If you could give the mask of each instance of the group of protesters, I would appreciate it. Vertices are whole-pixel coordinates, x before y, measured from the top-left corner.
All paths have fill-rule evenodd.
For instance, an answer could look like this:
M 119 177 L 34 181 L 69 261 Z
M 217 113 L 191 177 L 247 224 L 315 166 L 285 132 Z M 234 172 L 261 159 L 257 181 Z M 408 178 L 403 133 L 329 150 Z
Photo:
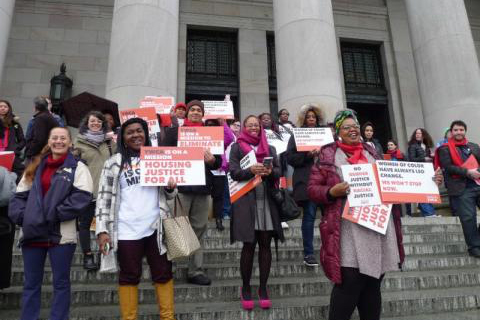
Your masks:
M 394 205 L 385 236 L 341 218 L 350 187 L 342 175 L 341 165 L 372 163 L 384 157 L 394 161 L 434 162 L 436 170 L 433 179 L 438 185 L 445 181 L 455 214 L 459 216 L 470 255 L 480 259 L 480 235 L 477 229 L 476 205 L 480 197 L 479 146 L 466 140 L 467 125 L 461 120 L 454 120 L 434 153 L 432 140 L 425 128 L 418 128 L 413 132 L 406 155 L 394 139 L 388 140 L 386 153 L 376 138 L 374 124 L 367 122 L 361 126 L 354 111 L 347 109 L 338 112 L 332 122 L 327 123 L 321 105 L 312 103 L 299 107 L 297 125 L 290 122 L 288 109 L 279 110 L 277 123 L 271 114 L 250 115 L 240 120 L 204 120 L 204 104 L 198 100 L 177 104 L 172 110 L 172 126 L 164 128 L 158 135 L 159 146 L 178 146 L 178 126 L 224 126 L 225 154 L 216 156 L 206 149 L 204 155 L 206 184 L 201 186 L 177 186 L 172 178 L 165 187 L 149 187 L 140 185 L 140 149 L 151 144 L 147 123 L 139 118 L 129 119 L 118 127 L 111 114 L 91 111 L 84 117 L 75 140 L 61 121 L 51 113 L 48 98 L 39 97 L 34 100 L 35 112 L 25 139 L 20 123 L 8 101 L 0 100 L 0 151 L 14 151 L 15 159 L 11 173 L 0 166 L 0 254 L 3 258 L 0 268 L 0 288 L 9 288 L 13 245 L 16 225 L 20 227 L 19 243 L 24 261 L 24 284 L 21 319 L 37 319 L 40 311 L 40 296 L 45 261 L 48 253 L 53 274 L 54 291 L 50 319 L 68 319 L 70 302 L 70 269 L 77 242 L 77 232 L 83 255 L 83 267 L 88 270 L 97 270 L 100 262 L 90 245 L 93 220 L 102 260 L 114 253 L 118 262 L 118 293 L 122 319 L 136 319 L 138 310 L 138 288 L 142 273 L 142 259 L 146 255 L 162 320 L 174 319 L 174 290 L 172 262 L 168 260 L 162 221 L 172 214 L 170 200 L 178 197 L 200 242 L 207 230 L 210 202 L 215 217 L 217 230 L 223 231 L 222 218 L 230 217 L 230 242 L 243 242 L 240 260 L 241 285 L 239 292 L 242 309 L 253 310 L 257 296 L 259 306 L 265 310 L 272 306 L 267 285 L 272 263 L 271 243 L 285 240 L 278 202 L 275 198 L 275 190 L 279 188 L 279 180 L 289 169 L 293 171 L 292 196 L 299 207 L 303 208 L 302 231 L 305 266 L 312 267 L 319 265 L 315 256 L 319 256 L 325 274 L 334 284 L 331 294 L 329 319 L 350 319 L 356 307 L 361 319 L 379 319 L 381 310 L 381 282 L 386 272 L 398 270 L 404 259 L 401 226 L 401 205 Z M 307 152 L 298 151 L 292 130 L 295 126 L 305 128 L 330 127 L 334 136 L 334 142 Z M 207 286 L 212 283 L 203 266 L 203 253 L 201 249 L 189 257 L 187 282 Z M 256 176 L 262 177 L 261 183 L 231 204 L 226 173 L 235 181 L 248 181 Z M 281 137 L 289 135 L 287 150 L 280 154 L 267 140 L 266 130 L 271 130 Z M 251 281 L 255 251 L 258 243 L 259 284 L 257 293 L 252 292 Z M 313 241 L 317 211 L 321 212 L 320 230 L 322 243 L 321 248 L 314 248 Z M 240 165 L 241 160 L 253 151 L 257 163 L 246 169 Z M 436 216 L 432 204 L 418 204 L 424 217 Z M 466 162 L 477 164 L 467 168 Z

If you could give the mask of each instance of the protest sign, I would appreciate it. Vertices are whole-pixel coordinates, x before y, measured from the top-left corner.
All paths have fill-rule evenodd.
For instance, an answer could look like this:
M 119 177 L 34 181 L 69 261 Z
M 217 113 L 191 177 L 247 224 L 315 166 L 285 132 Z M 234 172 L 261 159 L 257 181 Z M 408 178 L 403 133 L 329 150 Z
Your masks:
M 177 147 L 199 147 L 210 150 L 211 154 L 222 155 L 224 152 L 224 127 L 178 127 L 178 138 Z
M 160 131 L 159 123 L 156 115 L 155 108 L 151 107 L 147 108 L 142 108 L 122 110 L 119 111 L 120 120 L 122 124 L 126 121 L 131 118 L 135 118 L 136 117 L 141 118 L 147 122 L 148 126 L 150 139 L 152 143 L 152 146 L 158 146 L 157 133 L 161 132 Z
M 7 170 L 12 171 L 14 159 L 15 157 L 14 151 L 2 151 L 4 152 L 0 152 L 0 166 L 5 167 Z
M 478 171 L 479 165 L 474 155 L 472 155 L 474 154 L 470 155 L 464 163 L 463 162 L 462 168 L 469 169 L 477 169 Z M 480 185 L 480 179 L 474 179 L 475 183 L 478 185 Z
M 366 163 L 368 164 L 345 165 L 341 166 L 344 181 L 348 183 L 350 187 L 350 192 L 348 195 L 348 200 L 351 207 L 368 206 L 381 204 L 381 199 L 375 174 L 375 169 L 373 165 Z
M 205 175 L 204 152 L 202 148 L 156 147 L 142 147 L 140 157 L 140 182 L 142 186 L 167 186 L 170 176 L 175 180 L 178 186 L 182 186 L 205 185 Z
M 171 110 L 175 105 L 175 97 L 164 97 L 146 96 L 140 103 L 140 108 L 144 108 L 153 107 L 155 108 L 156 113 L 160 115 L 161 121 L 160 126 L 165 127 L 171 127 L 171 119 L 170 114 Z
M 231 203 L 233 203 L 254 188 L 263 181 L 260 176 L 256 176 L 251 179 L 247 181 L 236 181 L 232 179 L 230 173 L 228 173 L 227 176 L 229 186 L 229 190 Z M 256 157 L 254 152 L 252 149 L 245 157 L 240 160 L 240 167 L 245 170 L 257 163 Z
M 227 119 L 234 119 L 234 110 L 232 101 L 202 101 L 204 104 L 204 119 L 216 119 L 220 118 Z
M 276 133 L 271 130 L 267 129 L 265 129 L 265 131 L 267 139 L 268 144 L 274 147 L 275 147 L 277 154 L 278 155 L 286 151 L 288 144 L 288 140 L 283 138 L 283 136 Z
M 302 152 L 311 151 L 315 149 L 319 149 L 320 147 L 329 143 L 334 142 L 334 139 L 330 128 L 320 128 L 316 127 L 314 128 L 293 128 L 293 132 L 296 145 L 298 152 Z
M 391 204 L 383 204 L 371 206 L 350 207 L 348 200 L 345 205 L 342 217 L 343 218 L 352 222 L 358 224 L 367 228 L 385 235 L 391 214 L 392 206 Z
M 433 180 L 434 174 L 433 164 L 431 163 L 388 161 L 377 161 L 376 165 L 378 173 L 378 178 L 381 194 L 382 202 L 387 203 L 410 203 L 414 202 L 423 203 L 441 203 L 438 186 Z

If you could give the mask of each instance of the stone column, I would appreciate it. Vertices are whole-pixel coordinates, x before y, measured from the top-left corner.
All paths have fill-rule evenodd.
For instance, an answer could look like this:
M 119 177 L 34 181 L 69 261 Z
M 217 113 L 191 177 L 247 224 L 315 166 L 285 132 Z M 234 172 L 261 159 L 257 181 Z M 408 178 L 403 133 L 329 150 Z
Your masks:
M 322 104 L 326 113 L 327 120 L 332 122 L 334 114 L 338 110 L 344 108 L 344 103 L 338 51 L 333 18 L 333 13 L 331 0 L 302 0 L 298 1 L 286 0 L 273 0 L 274 15 L 277 75 L 278 105 L 279 109 L 286 107 L 291 112 L 291 119 L 295 120 L 298 109 L 301 105 L 310 102 L 316 102 Z
M 15 4 L 15 0 L 0 0 L 0 84 L 3 78 L 3 72 L 6 55 L 7 51 L 11 25 L 14 9 Z
M 113 16 L 111 41 L 107 79 L 106 97 L 118 103 L 120 109 L 137 107 L 140 100 L 147 95 L 177 96 L 177 82 L 179 11 L 179 0 L 115 0 Z
M 268 73 L 267 40 L 265 30 L 239 29 L 238 36 L 239 54 L 239 78 L 241 109 L 241 119 L 251 114 L 258 115 L 264 112 L 269 112 L 269 92 Z
M 406 0 L 406 4 L 414 57 L 415 61 L 426 128 L 436 140 L 443 136 L 444 128 L 448 126 L 452 120 L 461 119 L 468 124 L 468 136 L 477 141 L 480 134 L 480 128 L 477 123 L 480 118 L 480 73 L 478 61 L 468 18 L 463 0 Z

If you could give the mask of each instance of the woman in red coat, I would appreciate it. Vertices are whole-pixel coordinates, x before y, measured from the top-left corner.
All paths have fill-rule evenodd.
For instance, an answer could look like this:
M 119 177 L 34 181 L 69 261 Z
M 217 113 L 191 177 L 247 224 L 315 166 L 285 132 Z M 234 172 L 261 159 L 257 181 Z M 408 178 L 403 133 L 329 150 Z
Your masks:
M 398 270 L 404 258 L 401 229 L 400 213 L 398 209 L 394 210 L 387 229 L 386 236 L 341 218 L 347 195 L 350 191 L 348 183 L 343 181 L 341 170 L 342 165 L 365 163 L 374 163 L 379 157 L 377 152 L 369 145 L 361 142 L 360 126 L 353 111 L 347 109 L 339 112 L 335 118 L 335 126 L 339 141 L 324 146 L 321 150 L 318 161 L 312 168 L 308 189 L 308 193 L 311 200 L 324 205 L 324 214 L 320 226 L 322 244 L 320 252 L 320 259 L 326 276 L 335 283 L 331 295 L 329 320 L 348 320 L 357 306 L 361 320 L 371 320 L 380 319 L 381 305 L 381 299 L 380 286 L 385 272 Z

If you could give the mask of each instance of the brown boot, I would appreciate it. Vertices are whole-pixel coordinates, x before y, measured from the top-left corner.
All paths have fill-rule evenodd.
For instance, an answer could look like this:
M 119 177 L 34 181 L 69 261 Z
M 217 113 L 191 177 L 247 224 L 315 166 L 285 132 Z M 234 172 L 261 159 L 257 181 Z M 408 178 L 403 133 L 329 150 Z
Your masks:
M 172 279 L 165 283 L 155 283 L 155 287 L 157 302 L 159 307 L 160 319 L 163 320 L 175 320 L 174 299 L 174 283 Z
M 124 285 L 120 285 L 118 290 L 122 320 L 137 320 L 138 302 L 138 287 L 136 286 Z

